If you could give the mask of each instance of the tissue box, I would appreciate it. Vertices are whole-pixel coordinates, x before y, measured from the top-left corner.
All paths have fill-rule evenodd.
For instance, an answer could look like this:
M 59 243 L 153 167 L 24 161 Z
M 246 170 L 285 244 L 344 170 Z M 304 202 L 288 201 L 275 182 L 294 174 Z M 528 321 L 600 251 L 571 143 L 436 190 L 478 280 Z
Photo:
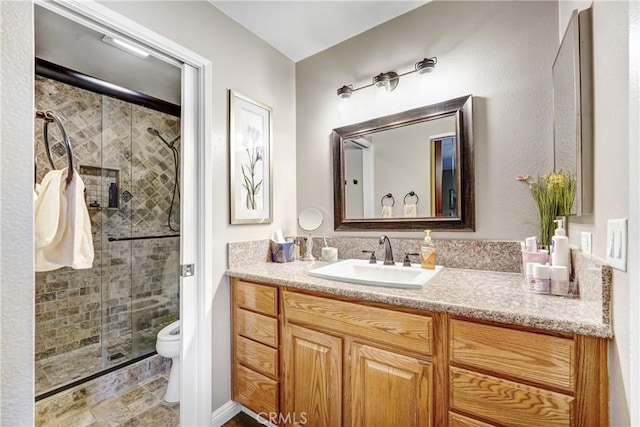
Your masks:
M 290 242 L 278 243 L 271 241 L 271 253 L 273 262 L 282 263 L 290 262 L 294 261 L 294 248 L 295 250 L 294 242 Z

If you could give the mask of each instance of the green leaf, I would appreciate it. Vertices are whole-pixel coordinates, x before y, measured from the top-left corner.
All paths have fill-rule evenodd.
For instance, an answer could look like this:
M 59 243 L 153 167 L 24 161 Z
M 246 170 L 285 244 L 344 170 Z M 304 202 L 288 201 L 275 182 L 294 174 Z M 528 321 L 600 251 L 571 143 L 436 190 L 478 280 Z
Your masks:
M 251 185 L 249 178 L 245 175 L 243 175 L 244 180 L 244 184 L 245 184 L 247 189 L 252 186 Z
M 257 194 L 261 191 L 260 190 L 262 184 L 262 181 L 261 180 L 258 184 L 257 183 L 255 187 L 254 194 L 258 195 Z

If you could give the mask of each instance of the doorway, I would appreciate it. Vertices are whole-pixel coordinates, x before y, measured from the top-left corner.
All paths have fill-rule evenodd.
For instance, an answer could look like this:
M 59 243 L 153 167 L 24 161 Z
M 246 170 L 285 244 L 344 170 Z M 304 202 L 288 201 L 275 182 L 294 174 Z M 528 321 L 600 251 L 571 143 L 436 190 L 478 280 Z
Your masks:
M 205 239 L 196 236 L 211 236 L 210 208 L 204 203 L 205 195 L 212 193 L 210 174 L 206 167 L 212 156 L 209 126 L 205 118 L 211 115 L 211 65 L 210 61 L 124 17 L 99 4 L 92 2 L 69 3 L 56 0 L 51 2 L 37 0 L 35 4 L 65 18 L 111 37 L 118 37 L 142 47 L 158 59 L 181 67 L 182 108 L 179 133 L 181 137 L 180 168 L 181 211 L 180 218 L 180 266 L 193 265 L 192 273 L 182 274 L 179 280 L 181 335 L 181 408 L 180 425 L 206 425 L 211 417 L 211 307 L 212 299 L 205 286 L 212 274 L 210 266 L 200 260 L 211 258 L 211 250 Z

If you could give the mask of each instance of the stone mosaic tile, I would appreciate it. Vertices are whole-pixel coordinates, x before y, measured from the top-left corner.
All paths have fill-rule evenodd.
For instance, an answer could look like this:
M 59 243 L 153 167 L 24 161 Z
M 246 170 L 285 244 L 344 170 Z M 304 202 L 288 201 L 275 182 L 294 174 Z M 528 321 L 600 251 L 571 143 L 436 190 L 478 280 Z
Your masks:
M 146 388 L 142 387 L 136 387 L 136 388 L 126 393 L 119 397 L 121 401 L 134 416 L 139 414 L 160 403 L 159 399 L 155 397 L 153 393 Z
M 155 355 L 149 358 L 100 377 L 35 403 L 36 426 L 66 426 L 73 419 L 79 420 L 72 422 L 100 425 L 119 425 L 161 404 L 169 372 L 171 360 Z M 87 410 L 93 416 L 94 420 L 86 415 Z M 176 406 L 175 411 L 180 410 Z
M 108 424 L 117 426 L 125 422 L 134 416 L 122 401 L 120 396 L 114 396 L 114 397 L 106 400 L 91 408 L 91 412 L 99 419 L 106 421 Z
M 147 379 L 142 385 L 158 399 L 162 400 L 165 392 L 168 381 L 168 379 L 162 376 L 158 376 Z
M 89 208 L 94 244 L 94 268 L 85 270 L 61 269 L 36 275 L 35 285 L 36 301 L 36 360 L 48 361 L 51 357 L 77 351 L 85 347 L 103 343 L 109 349 L 120 349 L 128 342 L 127 356 L 133 353 L 132 345 L 141 345 L 136 350 L 138 355 L 153 349 L 150 331 L 166 324 L 178 317 L 178 289 L 179 239 L 156 239 L 137 242 L 107 242 L 108 237 L 174 234 L 168 229 L 167 220 L 175 176 L 173 154 L 159 139 L 146 131 L 148 127 L 157 128 L 169 141 L 180 134 L 179 118 L 41 77 L 35 77 L 35 108 L 42 110 L 53 110 L 61 117 L 73 145 L 75 165 L 92 167 L 94 172 L 83 175 L 83 179 L 95 189 L 101 188 L 102 195 L 91 195 L 100 202 L 101 208 Z M 42 121 L 36 121 L 35 152 L 38 166 L 37 175 L 40 181 L 50 168 L 46 159 L 42 133 Z M 119 181 L 119 209 L 108 209 L 107 169 L 117 172 Z M 56 126 L 49 126 L 55 165 L 60 168 L 66 165 L 66 154 Z M 51 380 L 53 375 L 36 372 L 36 379 L 44 381 L 35 388 L 46 390 L 61 384 Z M 132 307 L 156 297 L 162 297 L 159 303 L 131 311 Z M 179 224 L 179 196 L 174 205 L 172 224 Z M 60 372 L 57 380 L 68 382 L 69 372 Z M 174 143 L 180 149 L 180 139 Z
M 64 425 L 66 427 L 86 427 L 94 425 L 98 422 L 95 417 L 91 411 L 84 409 L 86 410 L 76 411 L 72 413 L 67 417 L 60 419 L 60 425 Z
M 165 402 L 157 405 L 140 414 L 133 419 L 130 426 L 150 427 L 165 426 L 170 427 L 179 426 L 179 411 L 175 408 L 179 405 L 171 404 Z

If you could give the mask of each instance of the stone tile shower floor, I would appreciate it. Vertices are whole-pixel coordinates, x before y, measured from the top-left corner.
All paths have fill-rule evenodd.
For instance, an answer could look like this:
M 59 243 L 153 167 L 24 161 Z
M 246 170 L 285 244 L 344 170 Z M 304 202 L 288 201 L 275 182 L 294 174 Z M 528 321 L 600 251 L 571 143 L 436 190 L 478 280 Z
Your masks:
M 67 412 L 63 417 L 50 418 L 46 417 L 36 418 L 36 427 L 170 427 L 179 427 L 179 413 L 180 407 L 179 403 L 167 403 L 162 399 L 166 388 L 167 377 L 164 373 L 147 379 L 134 388 L 117 394 L 91 407 L 84 406 Z
M 102 365 L 102 350 L 100 344 L 91 345 L 66 353 L 35 361 L 35 392 L 36 396 L 51 390 L 117 365 L 132 358 L 131 347 L 131 341 L 128 337 L 111 340 L 105 352 L 109 355 L 122 355 Z M 167 320 L 153 327 L 137 332 L 137 339 L 136 346 L 140 353 L 149 353 L 155 351 L 155 343 L 157 334 L 162 327 L 171 322 Z

